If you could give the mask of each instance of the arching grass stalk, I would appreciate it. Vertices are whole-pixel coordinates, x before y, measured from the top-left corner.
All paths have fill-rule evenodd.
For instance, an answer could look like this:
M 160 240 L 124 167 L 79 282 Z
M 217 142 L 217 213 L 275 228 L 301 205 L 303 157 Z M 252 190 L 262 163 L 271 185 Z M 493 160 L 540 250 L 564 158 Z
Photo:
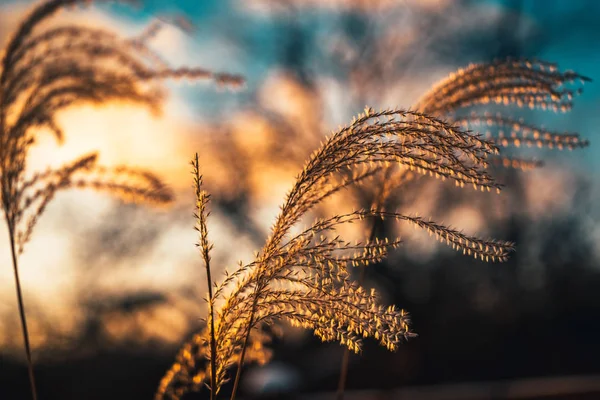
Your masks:
M 60 144 L 65 137 L 56 117 L 60 111 L 82 104 L 101 104 L 117 101 L 141 105 L 156 113 L 160 112 L 166 92 L 158 82 L 168 79 L 212 80 L 219 85 L 238 86 L 243 83 L 243 78 L 225 73 L 214 73 L 203 68 L 171 68 L 147 44 L 157 29 L 156 25 L 136 38 L 124 38 L 104 29 L 78 25 L 63 24 L 58 26 L 45 24 L 48 20 L 63 8 L 89 2 L 85 0 L 47 0 L 36 5 L 22 20 L 0 53 L 0 183 L 3 212 L 8 227 L 16 289 L 33 400 L 37 399 L 31 352 L 31 347 L 18 268 L 18 257 L 31 237 L 37 222 L 58 191 L 73 188 L 88 188 L 105 191 L 129 201 L 161 205 L 171 203 L 174 194 L 158 177 L 148 171 L 124 167 L 104 168 L 97 165 L 97 154 L 87 154 L 57 168 L 31 174 L 27 167 L 29 150 L 37 141 L 41 129 L 49 130 Z
M 309 211 L 328 197 L 351 185 L 359 184 L 393 162 L 401 165 L 403 169 L 451 180 L 461 186 L 467 184 L 479 190 L 488 191 L 500 188 L 486 172 L 487 156 L 498 151 L 493 144 L 443 121 L 413 111 L 367 109 L 348 125 L 333 133 L 310 157 L 285 199 L 265 244 L 249 264 L 242 263 L 231 273 L 225 272 L 225 277 L 209 295 L 209 304 L 219 303 L 213 314 L 214 326 L 210 323 L 182 347 L 173 365 L 160 382 L 155 399 L 181 399 L 187 392 L 199 390 L 209 381 L 215 395 L 228 380 L 227 371 L 238 366 L 231 398 L 236 396 L 244 363 L 252 362 L 265 363 L 271 356 L 264 344 L 269 340 L 264 327 L 280 320 L 286 320 L 294 326 L 310 329 L 324 342 L 335 341 L 355 352 L 360 352 L 364 338 L 373 338 L 390 351 L 395 351 L 403 341 L 413 336 L 407 311 L 381 304 L 376 290 L 362 288 L 350 274 L 350 268 L 379 262 L 384 259 L 389 251 L 401 243 L 399 237 L 351 242 L 344 239 L 338 233 L 343 226 L 374 218 L 385 218 L 423 230 L 457 250 L 485 261 L 505 261 L 513 248 L 512 243 L 468 236 L 459 231 L 420 217 L 375 208 L 358 210 L 317 220 L 300 233 L 292 230 Z M 200 200 L 201 215 L 207 202 Z M 204 235 L 204 248 L 211 249 Z

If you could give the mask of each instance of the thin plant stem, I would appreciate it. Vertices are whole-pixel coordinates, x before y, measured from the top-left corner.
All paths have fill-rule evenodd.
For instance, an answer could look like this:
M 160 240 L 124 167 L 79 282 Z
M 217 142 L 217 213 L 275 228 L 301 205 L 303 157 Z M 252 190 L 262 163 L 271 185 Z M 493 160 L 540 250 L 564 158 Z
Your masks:
M 338 383 L 338 388 L 336 394 L 336 400 L 343 400 L 349 367 L 350 350 L 345 347 L 340 368 L 340 375 Z M 380 211 L 383 211 L 384 205 L 389 194 L 389 188 L 386 188 L 384 183 L 380 187 L 375 199 L 374 208 Z M 372 224 L 369 239 L 370 242 L 374 241 L 384 228 L 384 220 L 380 217 L 375 217 Z M 361 287 L 363 285 L 366 277 L 366 266 L 361 266 L 359 274 L 358 283 Z M 383 178 L 384 182 L 388 182 L 392 177 L 392 170 L 388 168 L 385 171 Z M 396 181 L 396 185 L 401 184 Z
M 350 352 L 346 347 L 343 354 L 340 370 L 340 375 L 338 384 L 338 388 L 336 394 L 336 400 L 344 400 L 344 393 L 348 371 L 349 365 L 349 360 Z
M 8 228 L 11 247 L 11 251 L 15 282 L 20 317 L 27 361 L 30 385 L 33 400 L 37 400 L 37 393 L 33 368 L 29 338 L 28 330 L 21 287 L 18 270 L 17 256 L 15 246 L 14 229 L 13 224 L 9 221 L 7 221 Z
M 257 297 L 255 295 L 255 300 L 253 304 L 252 310 L 250 315 L 250 319 L 241 352 L 238 364 L 238 370 L 237 370 L 233 388 L 230 400 L 235 400 L 235 398 L 239 385 L 243 364 L 248 342 L 249 342 L 250 333 L 252 328 L 252 324 L 254 323 L 254 317 L 256 310 L 257 301 Z M 255 294 L 257 291 L 255 288 Z
M 350 350 L 346 347 L 343 354 L 340 369 L 340 375 L 338 383 L 338 388 L 336 394 L 336 400 L 343 400 L 349 367 Z M 369 236 L 369 241 L 372 242 L 377 236 L 379 231 L 382 227 L 383 221 L 381 218 L 376 217 L 373 222 Z M 384 185 L 382 185 L 376 197 L 375 208 L 378 209 L 382 209 L 386 197 Z M 362 266 L 359 274 L 358 285 L 363 286 L 366 275 L 366 266 Z M 385 172 L 384 177 L 384 181 L 390 179 L 391 175 L 391 171 L 388 167 Z
M 231 395 L 230 400 L 234 400 L 238 389 L 242 371 L 243 367 L 243 363 L 247 348 L 250 336 L 251 331 L 254 323 L 254 319 L 258 303 L 258 294 L 261 289 L 258 283 L 255 287 L 252 295 L 254 298 L 252 305 L 248 327 L 245 336 L 241 351 L 240 356 L 238 363 L 238 367 Z
M 211 400 L 216 400 L 216 394 L 215 390 L 216 386 L 216 340 L 215 336 L 214 315 L 214 307 L 212 287 L 212 283 L 210 265 L 208 260 L 205 260 L 205 264 L 207 277 L 207 281 L 209 300 L 210 328 L 210 337 L 211 355 L 210 360 L 211 366 L 211 394 L 210 396 Z
M 238 368 L 236 374 L 234 385 L 230 399 L 231 400 L 235 400 L 235 398 L 239 385 L 240 378 L 243 365 L 243 359 L 244 359 L 248 341 L 249 341 L 250 331 L 252 329 L 248 329 L 243 345 L 238 364 Z
M 347 378 L 349 366 L 350 350 L 345 346 L 340 369 L 340 375 L 338 383 L 338 388 L 336 394 L 336 400 L 343 400 Z M 380 225 L 383 222 L 381 218 L 375 218 L 372 225 L 371 230 L 369 237 L 369 241 L 373 241 L 376 237 L 378 233 Z M 366 267 L 361 265 L 358 283 L 361 287 L 363 285 L 366 275 Z
M 210 264 L 210 246 L 207 235 L 208 235 L 206 223 L 207 214 L 205 208 L 208 198 L 206 194 L 202 192 L 201 186 L 202 178 L 199 172 L 199 157 L 197 152 L 195 155 L 195 163 L 193 163 L 193 171 L 195 180 L 195 184 L 197 207 L 197 216 L 199 223 L 197 228 L 200 234 L 200 241 L 199 245 L 205 266 L 207 279 L 209 316 L 210 320 L 210 339 L 211 353 L 210 357 L 211 383 L 210 400 L 216 400 L 216 342 L 214 320 L 214 300 Z

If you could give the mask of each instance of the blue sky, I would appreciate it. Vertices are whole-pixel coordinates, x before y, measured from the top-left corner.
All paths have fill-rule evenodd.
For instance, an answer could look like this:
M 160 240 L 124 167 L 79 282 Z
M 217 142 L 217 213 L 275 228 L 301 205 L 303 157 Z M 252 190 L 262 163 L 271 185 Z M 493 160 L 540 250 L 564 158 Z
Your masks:
M 145 0 L 142 10 L 121 6 L 112 6 L 113 11 L 133 19 L 146 19 L 151 15 L 184 14 L 198 27 L 193 39 L 202 42 L 213 42 L 220 39 L 225 39 L 233 43 L 238 42 L 240 57 L 244 60 L 243 69 L 232 71 L 246 75 L 248 81 L 247 92 L 236 96 L 231 107 L 245 107 L 244 102 L 251 100 L 252 94 L 271 71 L 281 67 L 276 51 L 277 44 L 289 26 L 276 15 L 265 16 L 243 10 L 235 0 L 214 1 L 181 0 L 171 1 Z M 600 38 L 600 27 L 597 23 L 597 18 L 600 14 L 600 2 L 580 1 L 560 1 L 546 2 L 540 1 L 490 0 L 469 2 L 472 7 L 492 7 L 505 14 L 519 13 L 533 31 L 531 38 L 516 44 L 522 56 L 538 58 L 556 62 L 564 69 L 572 69 L 600 81 L 600 52 L 594 50 Z M 592 145 L 576 157 L 557 155 L 559 159 L 568 158 L 582 160 L 596 169 L 600 168 L 600 153 L 594 139 L 596 127 L 600 125 L 600 86 L 595 81 L 585 87 L 583 95 L 578 98 L 573 111 L 567 114 L 534 113 L 532 117 L 540 123 L 561 130 L 577 131 L 591 140 Z M 306 11 L 300 22 L 302 29 L 309 30 L 314 27 L 314 37 L 316 41 L 330 33 L 325 23 L 333 14 L 329 11 L 320 12 Z M 456 57 L 454 64 L 458 66 L 481 61 L 476 53 Z M 509 25 L 514 21 L 500 19 L 498 25 L 488 25 L 489 32 L 514 28 Z M 205 93 L 198 94 L 197 90 L 189 96 L 195 96 L 202 105 L 205 116 L 211 115 L 214 109 L 200 100 Z M 217 93 L 218 98 L 211 104 L 231 103 L 232 99 Z M 315 47 L 313 58 L 323 57 L 322 50 Z M 477 24 L 477 20 L 471 21 L 466 17 L 464 23 L 467 28 L 469 24 Z M 504 22 L 508 26 L 499 26 Z
M 198 103 L 198 116 L 206 118 L 245 107 L 252 101 L 252 95 L 272 71 L 282 67 L 277 47 L 290 25 L 279 15 L 260 15 L 249 11 L 240 6 L 243 2 L 236 0 L 144 0 L 141 8 L 115 4 L 107 6 L 111 13 L 132 21 L 147 21 L 154 15 L 164 16 L 183 15 L 190 19 L 197 28 L 190 39 L 209 48 L 218 48 L 222 41 L 233 47 L 234 60 L 230 63 L 220 58 L 222 54 L 209 52 L 204 54 L 206 66 L 219 68 L 230 65 L 229 72 L 244 74 L 248 81 L 247 91 L 232 96 L 228 93 L 212 93 L 208 102 L 206 93 L 213 89 L 182 88 L 187 99 Z M 597 18 L 600 13 L 600 3 L 587 1 L 556 1 L 550 2 L 518 0 L 483 0 L 466 2 L 472 8 L 493 8 L 504 14 L 519 13 L 526 26 L 533 27 L 529 39 L 516 44 L 521 55 L 557 62 L 561 68 L 574 70 L 600 81 L 600 52 L 593 50 L 600 39 L 600 28 L 597 23 Z M 559 130 L 577 131 L 592 140 L 592 145 L 578 157 L 596 168 L 600 168 L 600 153 L 594 143 L 595 130 L 600 124 L 600 86 L 594 82 L 586 86 L 584 94 L 577 99 L 574 110 L 570 114 L 553 116 L 549 113 L 532 116 L 540 123 L 552 126 Z M 300 14 L 299 24 L 302 30 L 310 32 L 308 38 L 318 45 L 336 29 L 336 15 L 330 10 L 323 11 L 307 10 Z M 470 54 L 459 54 L 447 68 L 449 72 L 456 67 L 473 62 L 486 61 L 477 50 Z M 314 47 L 312 53 L 307 56 L 317 69 L 327 65 L 322 48 Z M 490 24 L 485 28 L 490 32 L 514 29 L 510 25 L 513 21 L 500 18 L 498 24 Z M 478 23 L 475 16 L 471 21 L 467 16 L 463 22 L 467 28 Z M 11 1 L 2 0 L 0 4 L 15 3 Z M 477 43 L 477 37 L 468 39 Z M 407 9 L 412 6 L 406 0 Z M 20 0 L 16 3 L 31 3 Z

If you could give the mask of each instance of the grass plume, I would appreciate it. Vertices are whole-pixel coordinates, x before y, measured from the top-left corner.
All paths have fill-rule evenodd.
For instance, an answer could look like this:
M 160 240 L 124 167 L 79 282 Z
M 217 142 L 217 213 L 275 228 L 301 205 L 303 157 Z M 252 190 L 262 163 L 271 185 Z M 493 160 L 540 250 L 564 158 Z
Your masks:
M 507 106 L 511 105 L 563 112 L 571 111 L 574 97 L 582 92 L 581 85 L 591 80 L 572 71 L 560 72 L 555 64 L 542 61 L 524 59 L 520 60 L 507 59 L 491 63 L 473 64 L 450 75 L 436 84 L 416 102 L 413 109 L 447 119 L 454 124 L 479 132 L 485 127 L 484 137 L 501 148 L 522 146 L 555 149 L 572 149 L 585 147 L 590 143 L 581 139 L 578 134 L 567 132 L 560 133 L 547 130 L 501 114 L 493 115 L 487 112 L 480 114 L 473 112 L 467 117 L 457 116 L 460 110 L 467 107 L 485 105 L 492 103 Z M 380 189 L 374 200 L 374 207 L 381 210 L 393 190 L 403 183 L 406 172 L 388 169 L 379 183 Z M 490 165 L 502 168 L 528 170 L 542 166 L 542 162 L 538 160 L 528 160 L 497 153 L 489 158 Z M 342 362 L 337 394 L 337 400 L 343 400 L 349 357 L 349 353 L 345 352 Z M 376 237 L 376 221 L 372 224 L 371 236 Z M 463 252 L 470 252 L 470 248 L 463 248 Z M 361 283 L 364 278 L 361 270 Z M 579 85 L 574 90 L 573 85 Z
M 86 155 L 56 169 L 52 169 L 27 177 L 27 156 L 41 127 L 52 132 L 60 144 L 64 138 L 63 131 L 56 121 L 56 115 L 66 108 L 86 103 L 101 104 L 113 101 L 132 102 L 159 113 L 165 94 L 157 82 L 166 78 L 209 79 L 220 85 L 238 86 L 244 82 L 240 77 L 224 73 L 216 73 L 200 68 L 170 68 L 148 46 L 147 41 L 152 38 L 158 27 L 153 26 L 137 38 L 127 39 L 102 29 L 76 25 L 63 25 L 43 28 L 44 22 L 66 7 L 90 2 L 82 0 L 50 0 L 38 4 L 24 18 L 3 49 L 0 60 L 0 179 L 2 206 L 9 234 L 19 309 L 33 399 L 37 397 L 24 304 L 18 270 L 18 257 L 31 237 L 35 226 L 48 204 L 59 190 L 77 187 L 85 187 L 109 192 L 129 201 L 164 204 L 172 200 L 172 192 L 153 173 L 122 167 L 110 169 L 97 166 L 97 154 Z
M 216 395 L 228 380 L 227 369 L 238 366 L 231 397 L 235 398 L 244 362 L 266 362 L 269 356 L 262 341 L 265 335 L 261 328 L 278 320 L 285 320 L 296 326 L 312 330 L 322 341 L 335 341 L 355 352 L 361 351 L 363 338 L 371 337 L 390 350 L 396 350 L 401 341 L 415 335 L 410 331 L 408 313 L 395 307 L 381 305 L 375 290 L 365 290 L 351 278 L 349 267 L 369 264 L 382 260 L 388 251 L 401 243 L 400 239 L 386 240 L 375 239 L 352 243 L 345 240 L 336 233 L 341 226 L 373 217 L 385 218 L 408 223 L 425 230 L 453 247 L 476 257 L 503 262 L 513 248 L 511 243 L 470 237 L 452 229 L 418 217 L 377 210 L 360 210 L 345 214 L 319 219 L 300 233 L 292 234 L 291 230 L 311 209 L 338 190 L 366 179 L 371 171 L 379 170 L 392 162 L 415 172 L 453 180 L 460 185 L 469 184 L 480 190 L 500 189 L 485 171 L 487 156 L 497 151 L 489 142 L 440 120 L 418 113 L 399 110 L 385 110 L 376 112 L 368 108 L 349 125 L 335 132 L 312 154 L 287 196 L 265 244 L 252 263 L 242 265 L 218 284 L 209 302 L 220 301 L 214 315 L 216 349 L 209 348 L 212 339 L 208 328 L 194 336 L 180 351 L 174 364 L 161 381 L 155 399 L 180 399 L 186 392 L 200 389 L 204 381 L 212 382 L 211 389 Z M 352 172 L 351 179 L 335 179 L 348 170 Z M 215 359 L 216 369 L 206 363 Z
M 433 86 L 414 106 L 417 110 L 448 118 L 466 128 L 481 131 L 490 139 L 502 147 L 519 147 L 523 146 L 563 150 L 567 149 L 571 150 L 588 146 L 589 142 L 580 138 L 578 134 L 569 132 L 553 132 L 500 113 L 494 114 L 473 112 L 467 116 L 457 115 L 460 110 L 467 107 L 494 104 L 508 106 L 526 107 L 533 109 L 550 110 L 556 112 L 567 112 L 572 109 L 574 98 L 582 93 L 583 85 L 591 79 L 572 71 L 559 71 L 557 64 L 533 59 L 507 59 L 489 63 L 470 65 L 453 73 Z M 502 155 L 494 163 L 499 166 L 520 169 L 529 169 L 542 165 L 538 160 L 525 160 Z

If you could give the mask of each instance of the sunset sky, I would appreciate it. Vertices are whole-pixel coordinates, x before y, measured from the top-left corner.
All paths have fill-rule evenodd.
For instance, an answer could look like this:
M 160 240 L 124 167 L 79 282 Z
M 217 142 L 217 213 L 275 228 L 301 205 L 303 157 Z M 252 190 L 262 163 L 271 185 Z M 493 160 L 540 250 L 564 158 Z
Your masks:
M 102 194 L 72 191 L 61 194 L 48 209 L 22 259 L 22 274 L 28 307 L 52 321 L 60 321 L 60 330 L 76 329 L 78 317 L 79 279 L 92 271 L 95 291 L 106 297 L 113 291 L 156 290 L 167 294 L 200 278 L 193 244 L 196 238 L 192 229 L 189 158 L 199 150 L 202 164 L 202 135 L 210 135 L 206 124 L 235 123 L 249 107 L 253 98 L 263 101 L 268 109 L 279 111 L 298 100 L 298 93 L 284 88 L 285 71 L 277 59 L 287 21 L 285 13 L 269 12 L 256 0 L 254 7 L 234 1 L 197 2 L 180 0 L 175 2 L 146 1 L 141 8 L 113 5 L 62 13 L 56 20 L 95 23 L 131 36 L 138 32 L 156 16 L 164 20 L 183 15 L 194 24 L 194 31 L 187 32 L 168 24 L 153 41 L 154 47 L 173 65 L 198 65 L 212 69 L 246 75 L 246 90 L 235 92 L 217 89 L 209 82 L 168 84 L 171 91 L 162 116 L 154 117 L 145 110 L 134 106 L 108 105 L 99 108 L 77 107 L 62 113 L 59 118 L 67 135 L 64 145 L 58 147 L 48 134 L 31 155 L 30 167 L 43 169 L 47 165 L 59 165 L 83 153 L 98 150 L 104 165 L 124 164 L 148 168 L 157 173 L 178 192 L 176 204 L 167 211 L 124 206 Z M 529 32 L 546 40 L 534 54 L 538 58 L 558 61 L 560 66 L 594 77 L 600 53 L 586 51 L 586 46 L 600 38 L 595 22 L 578 19 L 577 30 L 568 31 L 569 21 L 556 20 L 556 11 L 545 12 L 546 8 L 534 2 L 523 9 L 523 36 Z M 554 157 L 578 170 L 600 168 L 594 129 L 600 122 L 600 87 L 594 83 L 588 85 L 571 113 L 555 115 L 544 113 L 533 114 L 539 121 L 560 129 L 580 132 L 591 139 L 592 146 L 576 155 L 551 153 Z M 425 46 L 415 56 L 416 60 L 404 73 L 412 78 L 402 82 L 391 103 L 370 104 L 374 107 L 407 106 L 433 82 L 460 66 L 479 61 L 476 48 L 471 55 L 458 53 L 452 63 L 440 58 Z M 474 5 L 476 18 L 458 18 L 449 2 L 440 1 L 436 7 L 419 7 L 408 0 L 407 11 L 415 14 L 447 12 L 449 30 L 481 30 L 487 21 L 501 20 L 510 11 L 494 0 Z M 317 78 L 327 88 L 324 133 L 342 123 L 360 110 L 340 104 L 344 96 L 334 73 L 325 73 Z M 0 342 L 19 346 L 21 338 L 6 333 L 16 323 L 12 270 L 5 268 L 0 271 L 1 321 Z M 224 253 L 236 230 L 215 216 L 211 233 L 222 262 L 230 264 L 238 259 L 248 258 L 255 245 L 238 239 L 236 245 L 237 254 Z M 152 226 L 151 244 L 125 252 L 124 256 L 101 254 L 115 246 L 126 248 L 127 244 L 106 244 L 98 241 L 99 230 L 125 231 L 124 235 L 137 235 L 143 226 Z M 335 5 L 328 8 L 308 6 L 306 12 L 296 23 L 303 27 L 314 27 L 313 40 L 318 43 L 328 35 L 327 17 L 335 18 Z M 269 190 L 271 204 L 259 213 L 264 230 L 270 225 L 278 203 L 292 181 L 294 168 L 290 167 L 281 175 L 282 183 Z M 3 37 L 31 2 L 2 1 Z M 323 46 L 307 56 L 315 66 L 326 65 L 327 48 Z M 250 120 L 241 137 L 256 137 L 255 121 Z M 209 162 L 202 165 L 209 177 L 215 174 Z M 108 219 L 124 215 L 125 226 Z M 4 246 L 2 256 L 8 261 L 8 249 Z M 202 311 L 186 309 L 192 316 Z M 136 238 L 123 237 L 134 245 Z M 558 30 L 555 24 L 564 24 L 565 29 Z M 419 22 L 403 17 L 408 24 Z M 414 37 L 414 41 L 431 39 Z M 419 62 L 428 62 L 425 69 Z M 139 223 L 139 228 L 127 226 Z M 574 10 L 565 8 L 567 15 Z

